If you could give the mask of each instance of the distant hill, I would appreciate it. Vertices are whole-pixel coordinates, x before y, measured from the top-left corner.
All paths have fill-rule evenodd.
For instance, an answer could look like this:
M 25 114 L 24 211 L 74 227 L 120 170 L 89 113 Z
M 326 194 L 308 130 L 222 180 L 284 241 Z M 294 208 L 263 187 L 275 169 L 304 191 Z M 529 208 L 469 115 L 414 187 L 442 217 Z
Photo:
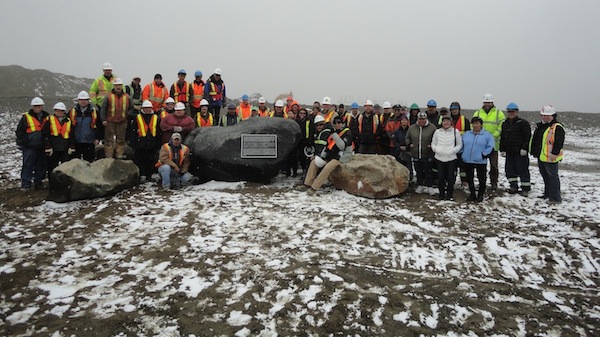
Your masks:
M 0 76 L 3 80 L 0 83 L 0 98 L 31 98 L 37 96 L 47 99 L 59 99 L 74 98 L 80 91 L 89 89 L 93 79 L 79 78 L 69 75 L 55 73 L 42 69 L 31 70 L 17 65 L 12 65 L 8 66 L 0 66 Z

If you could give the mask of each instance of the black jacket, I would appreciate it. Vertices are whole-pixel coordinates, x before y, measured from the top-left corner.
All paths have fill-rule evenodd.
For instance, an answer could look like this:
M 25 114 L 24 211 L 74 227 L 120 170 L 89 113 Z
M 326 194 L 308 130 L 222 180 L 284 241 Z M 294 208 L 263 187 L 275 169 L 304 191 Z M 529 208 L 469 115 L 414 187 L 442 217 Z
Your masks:
M 531 142 L 531 153 L 534 157 L 539 158 L 542 148 L 543 140 L 543 136 L 546 130 L 554 124 L 558 122 L 555 116 L 554 118 L 549 124 L 537 123 Z M 557 126 L 555 130 L 555 137 L 553 147 L 551 153 L 555 155 L 559 155 L 563 147 L 565 138 L 565 132 L 563 127 L 559 127 Z
M 31 108 L 27 113 L 22 116 L 17 126 L 16 133 L 16 141 L 18 146 L 23 148 L 40 149 L 44 149 L 43 135 L 42 130 L 30 133 L 26 132 L 28 128 L 28 124 L 26 115 L 28 114 L 35 118 L 41 122 L 46 122 L 49 115 L 46 111 L 42 111 L 42 112 L 38 114 L 34 114 Z
M 507 118 L 503 123 L 501 132 L 499 149 L 501 152 L 505 152 L 513 154 L 519 153 L 521 149 L 528 150 L 531 137 L 531 129 L 530 124 L 528 121 L 517 116 L 513 119 Z

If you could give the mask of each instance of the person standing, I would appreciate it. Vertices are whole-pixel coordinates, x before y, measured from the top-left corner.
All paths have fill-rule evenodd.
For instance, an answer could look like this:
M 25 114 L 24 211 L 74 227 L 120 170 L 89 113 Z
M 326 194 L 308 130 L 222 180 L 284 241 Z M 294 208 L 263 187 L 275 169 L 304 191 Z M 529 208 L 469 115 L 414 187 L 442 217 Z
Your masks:
M 354 131 L 357 135 L 358 141 L 358 148 L 357 153 L 366 154 L 377 154 L 377 143 L 379 140 L 382 130 L 380 126 L 379 117 L 372 112 L 373 104 L 371 100 L 367 100 L 364 105 L 364 111 L 358 118 Z
M 252 108 L 249 102 L 249 98 L 247 94 L 243 94 L 245 95 L 242 95 L 240 104 L 236 107 L 236 112 L 241 118 L 243 120 L 250 118 L 251 114 L 251 110 Z
M 413 184 L 412 183 L 414 175 L 413 167 L 411 159 L 410 151 L 406 145 L 406 137 L 410 126 L 407 115 L 400 115 L 400 126 L 394 133 L 392 137 L 396 151 L 396 159 L 402 164 L 408 168 L 409 172 L 409 183 Z
M 160 124 L 160 128 L 162 132 L 162 142 L 166 143 L 170 140 L 172 133 L 179 133 L 183 139 L 195 128 L 195 123 L 192 117 L 186 115 L 185 110 L 185 105 L 180 102 L 175 105 L 175 112 L 167 115 L 164 119 L 161 119 Z
M 467 131 L 471 129 L 470 121 L 461 113 L 461 108 L 460 103 L 455 101 L 451 103 L 450 108 L 450 114 L 454 128 L 458 130 L 461 136 Z M 457 165 L 462 186 L 469 186 L 466 178 L 466 173 L 464 163 L 461 156 L 458 156 L 458 161 Z
M 69 116 L 72 126 L 72 133 L 75 144 L 75 151 L 73 158 L 79 158 L 92 163 L 95 159 L 95 148 L 103 137 L 104 134 L 102 126 L 102 122 L 96 109 L 90 102 L 90 97 L 87 92 L 82 91 L 77 95 L 78 103 L 69 111 Z
M 66 114 L 66 107 L 64 103 L 58 102 L 54 107 L 54 114 L 49 116 L 47 121 L 43 127 L 43 132 L 45 148 L 45 152 L 48 157 L 48 178 L 53 170 L 61 163 L 67 162 L 71 159 L 71 155 L 75 152 L 75 144 L 72 135 L 72 124 L 69 118 Z
M 518 116 L 519 110 L 518 105 L 514 103 L 509 103 L 506 109 L 508 118 L 503 122 L 502 127 L 499 146 L 499 150 L 502 156 L 505 157 L 505 171 L 510 187 L 508 191 L 511 195 L 519 192 L 519 178 L 521 182 L 521 195 L 527 196 L 531 188 L 529 168 L 529 160 L 528 153 L 531 136 L 531 127 L 528 121 Z
M 472 130 L 467 131 L 463 136 L 463 150 L 461 155 L 465 166 L 470 195 L 466 201 L 473 201 L 482 202 L 483 200 L 486 188 L 486 178 L 487 162 L 489 157 L 494 150 L 494 138 L 487 130 L 483 129 L 483 120 L 479 117 L 472 117 L 471 122 Z M 474 183 L 474 172 L 476 171 L 479 184 L 477 195 Z
M 157 160 L 157 154 L 161 144 L 161 131 L 159 127 L 159 117 L 152 109 L 153 107 L 151 102 L 147 100 L 142 103 L 142 112 L 136 115 L 131 126 L 131 144 L 134 150 L 133 162 L 138 166 L 140 175 L 140 182 L 144 182 L 151 176 L 155 169 L 154 166 Z
M 191 106 L 190 108 L 192 117 L 201 110 L 201 104 L 200 104 L 204 97 L 204 89 L 205 83 L 202 79 L 203 74 L 199 69 L 194 73 L 195 79 L 192 83 L 192 91 Z
M 235 125 L 241 121 L 241 117 L 236 113 L 236 107 L 234 103 L 229 103 L 228 107 L 228 110 L 226 114 L 221 116 L 221 121 L 219 122 L 219 126 L 228 127 L 226 126 L 231 126 Z
M 126 134 L 129 123 L 129 119 L 133 112 L 133 108 L 131 98 L 127 94 L 123 92 L 123 82 L 119 77 L 114 79 L 112 92 L 105 98 L 101 111 L 101 116 L 102 124 L 105 128 L 104 147 L 106 158 L 124 159 L 124 155 L 126 140 Z
M 204 89 L 204 97 L 209 103 L 209 111 L 213 116 L 213 118 L 216 124 L 220 122 L 220 113 L 221 107 L 226 104 L 226 88 L 221 76 L 222 76 L 222 72 L 220 68 L 217 68 L 206 83 Z
M 102 68 L 104 73 L 94 81 L 91 86 L 89 94 L 92 103 L 98 112 L 100 110 L 104 102 L 104 98 L 112 91 L 113 87 L 113 82 L 116 76 L 112 74 L 113 68 L 110 63 L 104 63 Z
M 417 123 L 410 126 L 407 133 L 405 141 L 406 145 L 410 150 L 412 161 L 416 172 L 417 184 L 416 193 L 428 192 L 434 194 L 430 189 L 433 184 L 433 172 L 432 170 L 434 154 L 431 147 L 433 136 L 437 128 L 428 120 L 428 116 L 426 112 L 419 112 L 418 116 Z
M 427 117 L 430 123 L 431 123 L 437 128 L 439 128 L 439 114 L 437 110 L 437 103 L 435 100 L 431 99 L 427 102 L 426 114 L 427 112 Z
M 142 101 L 141 98 L 142 89 L 140 84 L 141 80 L 140 76 L 135 76 L 132 80 L 131 85 L 129 85 L 125 86 L 125 93 L 126 93 L 131 97 L 133 106 L 135 113 L 139 113 L 141 110 Z
M 43 188 L 43 180 L 46 176 L 47 164 L 46 156 L 44 150 L 43 134 L 42 130 L 48 119 L 49 114 L 44 109 L 44 101 L 38 97 L 34 97 L 31 102 L 31 109 L 27 112 L 23 114 L 17 126 L 16 133 L 16 139 L 17 145 L 22 152 L 23 157 L 21 173 L 21 189 L 28 192 L 32 186 L 32 179 L 36 190 Z
M 412 103 L 409 110 L 409 124 L 411 125 L 416 124 L 416 123 L 418 119 L 418 115 L 420 112 L 420 108 L 417 103 Z
M 148 100 L 152 103 L 153 107 L 153 111 L 158 112 L 164 105 L 166 101 L 169 97 L 169 90 L 165 86 L 162 80 L 162 74 L 155 74 L 153 81 L 145 86 L 142 92 L 142 101 Z
M 454 184 L 456 179 L 457 155 L 462 150 L 462 138 L 459 131 L 452 126 L 452 118 L 448 115 L 442 115 L 441 120 L 441 127 L 434 132 L 431 148 L 435 154 L 434 156 L 438 170 L 437 175 L 439 195 L 439 200 L 453 200 Z
M 266 117 L 270 116 L 271 112 L 269 108 L 266 105 L 266 100 L 265 98 L 261 96 L 258 100 L 258 112 L 259 116 L 264 117 Z
M 162 187 L 163 191 L 172 188 L 179 188 L 190 184 L 192 176 L 188 171 L 191 163 L 190 156 L 190 151 L 188 147 L 182 144 L 182 135 L 178 133 L 173 133 L 171 136 L 169 141 L 161 146 L 158 163 L 157 161 L 156 166 L 161 177 Z M 185 113 L 185 108 L 181 110 Z
M 288 118 L 288 114 L 284 111 L 284 102 L 281 100 L 277 100 L 274 105 L 274 111 L 271 112 L 269 116 L 271 117 Z
M 498 185 L 499 170 L 498 165 L 498 155 L 499 143 L 502 125 L 505 119 L 505 114 L 494 106 L 494 97 L 490 94 L 485 94 L 482 101 L 483 105 L 481 109 L 477 110 L 472 117 L 480 117 L 483 121 L 484 128 L 492 135 L 495 141 L 495 147 L 489 159 L 490 165 L 490 178 L 492 190 L 496 190 Z
M 565 137 L 565 132 L 564 128 L 557 120 L 557 114 L 555 108 L 550 105 L 546 105 L 540 110 L 541 122 L 537 123 L 536 128 L 533 134 L 531 145 L 531 154 L 538 159 L 538 167 L 544 182 L 544 193 L 541 197 L 548 200 L 548 204 L 559 204 L 562 202 L 560 181 L 558 172 L 559 170 L 558 164 L 563 158 L 563 149 Z
M 186 108 L 186 111 L 189 111 L 189 102 L 191 102 L 193 98 L 193 85 L 185 80 L 186 76 L 186 72 L 184 69 L 180 69 L 177 75 L 179 79 L 171 86 L 170 91 L 170 95 L 174 100 L 176 104 L 180 102 L 184 104 Z M 191 115 L 191 111 L 187 114 Z
M 208 111 L 209 107 L 209 102 L 204 99 L 202 99 L 200 103 L 200 109 L 198 113 L 196 113 L 194 118 L 197 127 L 210 127 L 214 126 L 214 122 L 213 117 Z

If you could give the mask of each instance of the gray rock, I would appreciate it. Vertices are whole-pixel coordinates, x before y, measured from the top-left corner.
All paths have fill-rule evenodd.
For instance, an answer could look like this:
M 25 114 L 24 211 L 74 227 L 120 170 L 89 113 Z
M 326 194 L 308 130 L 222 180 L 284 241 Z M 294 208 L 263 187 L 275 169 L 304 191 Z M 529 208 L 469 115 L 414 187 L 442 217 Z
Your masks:
M 108 159 L 102 159 L 89 163 L 87 161 L 79 159 L 74 159 L 60 165 L 54 170 L 50 176 L 49 183 L 49 194 L 48 199 L 56 202 L 66 202 L 74 200 L 91 199 L 113 194 L 137 185 L 139 180 L 139 169 L 131 160 L 117 160 L 110 158 Z
M 292 120 L 281 118 L 255 117 L 243 121 L 233 126 L 223 127 L 196 128 L 186 137 L 184 144 L 190 147 L 192 154 L 192 172 L 202 180 L 235 181 L 266 182 L 275 177 L 285 164 L 286 159 L 291 152 L 296 150 L 301 138 L 301 131 L 298 123 Z M 243 134 L 277 134 L 277 158 L 241 158 L 241 139 Z
M 409 184 L 409 171 L 405 166 L 396 161 L 394 157 L 389 155 L 377 155 L 355 154 L 348 163 L 342 164 L 331 173 L 329 180 L 337 189 L 342 189 L 351 194 L 374 199 L 382 199 L 398 195 L 404 192 L 407 188 Z

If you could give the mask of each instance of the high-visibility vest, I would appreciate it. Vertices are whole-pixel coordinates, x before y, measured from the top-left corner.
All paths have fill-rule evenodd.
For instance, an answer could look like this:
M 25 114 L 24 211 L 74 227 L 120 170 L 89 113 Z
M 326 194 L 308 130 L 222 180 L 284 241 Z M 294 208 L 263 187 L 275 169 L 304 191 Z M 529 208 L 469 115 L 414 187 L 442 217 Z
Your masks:
M 251 115 L 251 106 L 252 105 L 248 104 L 245 106 L 242 104 L 240 104 L 240 105 L 236 107 L 236 112 L 243 120 L 248 119 Z
M 189 148 L 185 145 L 182 144 L 179 153 L 179 163 L 177 163 L 177 164 L 180 168 L 183 164 L 185 156 L 189 153 Z M 163 147 L 168 150 L 169 154 L 169 159 L 173 161 L 173 151 L 169 143 L 165 143 L 164 145 L 163 143 Z M 158 161 L 155 166 L 155 167 L 159 167 L 164 164 L 159 161 Z
M 554 124 L 546 129 L 542 137 L 542 147 L 541 152 L 539 158 L 540 161 L 548 163 L 553 163 L 561 161 L 563 158 L 563 148 L 560 152 L 556 159 L 557 160 L 553 160 L 549 159 L 549 154 L 552 152 L 555 139 L 556 126 L 560 126 L 562 129 L 562 125 L 558 123 L 554 123 Z
M 320 132 L 316 138 L 315 137 L 314 144 L 318 145 L 322 145 L 326 146 L 328 141 L 321 139 L 321 134 L 322 136 L 323 132 L 331 132 L 331 130 L 325 128 Z
M 204 89 L 205 84 L 202 82 L 198 85 L 194 80 L 193 85 L 193 92 L 192 103 L 191 103 L 194 108 L 199 108 L 200 106 L 201 100 L 203 99 Z
M 210 85 L 210 90 L 209 94 L 211 97 L 213 101 L 218 101 L 222 100 L 223 97 L 223 93 L 225 88 L 225 84 L 223 82 L 221 85 L 220 91 L 216 84 L 214 84 L 211 80 Z
M 331 151 L 336 144 L 336 143 L 332 136 L 333 134 L 333 133 L 328 137 L 327 144 L 327 149 Z M 344 137 L 342 136 L 350 130 L 347 128 L 345 128 L 340 132 L 337 134 L 341 137 Z
M 47 120 L 47 118 L 45 118 L 41 121 L 40 121 L 36 118 L 34 118 L 31 114 L 27 113 L 24 114 L 24 115 L 26 119 L 28 127 L 27 126 L 26 133 L 31 134 L 29 133 L 37 132 L 41 131 L 44 124 Z
M 142 138 L 146 137 L 149 130 L 152 136 L 155 137 L 157 133 L 158 117 L 156 114 L 153 114 L 148 125 L 143 118 L 143 114 L 138 114 L 136 118 L 138 127 L 138 136 Z
M 69 139 L 70 135 L 71 127 L 71 122 L 68 118 L 62 125 L 56 116 L 53 115 L 49 117 L 50 129 L 50 134 L 55 137 L 60 135 L 61 137 L 65 139 Z
M 97 128 L 97 121 L 98 117 L 97 112 L 95 108 L 92 108 L 91 115 L 92 120 L 91 123 L 90 127 L 93 129 Z M 72 126 L 76 126 L 77 124 L 77 120 L 76 118 L 77 112 L 75 108 L 72 108 L 69 113 L 69 118 L 72 124 Z
M 164 102 L 165 98 L 165 91 L 168 90 L 164 87 L 157 87 L 154 81 L 148 85 L 150 85 L 150 90 L 148 99 L 152 102 L 161 104 Z
M 228 114 L 225 114 L 221 116 L 221 123 L 222 123 L 224 127 L 228 126 L 227 122 L 228 120 Z M 238 115 L 236 115 L 237 122 L 236 124 L 240 122 L 241 121 L 241 117 Z
M 283 112 L 283 116 L 276 116 L 275 113 L 277 112 L 273 111 L 271 113 L 270 111 L 269 117 L 282 117 L 286 119 L 288 118 L 288 114 L 285 112 Z
M 466 129 L 465 116 L 461 114 L 454 126 L 460 133 L 462 136 L 466 131 Z
M 329 123 L 335 113 L 336 113 L 335 110 L 332 110 L 327 113 L 327 114 L 323 116 L 325 120 L 326 123 Z
M 377 115 L 372 115 L 372 120 L 373 126 L 372 130 L 373 134 L 375 134 L 377 130 L 377 128 L 379 124 L 379 118 L 377 118 Z M 360 134 L 362 134 L 363 119 L 364 115 L 360 115 L 358 118 L 358 129 Z
M 212 114 L 208 113 L 208 118 L 206 119 L 203 118 L 200 113 L 197 113 L 196 116 L 196 122 L 199 127 L 209 127 L 213 126 L 214 119 Z
M 130 97 L 124 93 L 119 96 L 113 93 L 112 93 L 107 96 L 108 102 L 108 108 L 107 115 L 109 112 L 111 116 L 114 117 L 118 114 L 123 118 L 126 118 L 126 114 L 130 107 L 130 101 L 126 98 Z
M 189 90 L 190 84 L 186 81 L 184 81 L 184 86 L 183 90 L 180 91 L 178 84 L 180 82 L 175 82 L 173 85 L 174 97 L 175 103 L 182 102 L 182 103 L 186 103 L 188 102 Z
M 105 97 L 112 91 L 113 87 L 112 81 L 115 77 L 114 73 L 108 80 L 104 75 L 102 75 L 96 79 L 92 86 L 93 89 L 90 89 L 89 96 L 90 94 L 90 99 L 95 105 L 101 106 Z M 98 88 L 93 88 L 95 86 Z
M 263 117 L 267 117 L 270 116 L 271 111 L 269 111 L 271 110 L 267 107 L 266 106 L 264 111 L 262 111 L 259 106 L 258 111 L 259 115 Z

